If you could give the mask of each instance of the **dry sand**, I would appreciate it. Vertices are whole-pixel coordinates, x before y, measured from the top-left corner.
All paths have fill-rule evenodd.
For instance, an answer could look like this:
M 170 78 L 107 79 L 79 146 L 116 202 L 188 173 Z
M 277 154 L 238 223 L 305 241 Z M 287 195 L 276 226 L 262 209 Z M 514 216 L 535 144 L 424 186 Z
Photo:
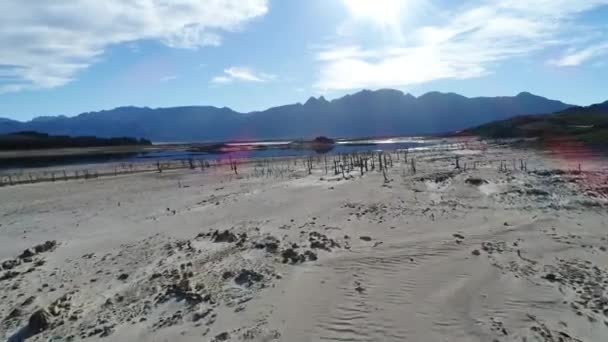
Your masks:
M 238 177 L 226 166 L 201 170 L 180 170 L 0 187 L 0 308 L 0 339 L 37 341 L 565 341 L 608 341 L 608 170 L 605 162 L 585 156 L 581 172 L 572 172 L 580 160 L 564 160 L 532 151 L 481 143 L 472 151 L 424 151 L 408 155 L 416 160 L 417 173 L 395 153 L 386 183 L 378 170 L 360 175 L 358 168 L 345 178 L 325 173 L 323 162 L 315 164 L 310 176 L 302 159 L 240 166 Z M 28 318 L 38 309 L 46 309 L 37 321 L 28 325 Z M 461 154 L 460 165 L 468 169 L 455 170 L 455 154 Z M 528 172 L 521 171 L 519 159 L 527 162 Z M 271 165 L 272 175 L 260 173 Z M 499 170 L 502 159 L 508 170 Z

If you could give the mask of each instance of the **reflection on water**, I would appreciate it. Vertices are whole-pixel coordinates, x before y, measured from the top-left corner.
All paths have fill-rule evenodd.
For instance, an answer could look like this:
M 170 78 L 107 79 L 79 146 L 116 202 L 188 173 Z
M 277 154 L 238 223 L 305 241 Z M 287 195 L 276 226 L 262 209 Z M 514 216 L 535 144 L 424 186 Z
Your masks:
M 284 142 L 279 143 L 273 142 L 262 142 L 256 143 L 255 147 L 251 148 L 252 143 L 242 144 L 228 144 L 231 146 L 241 146 L 246 147 L 241 150 L 224 153 L 220 153 L 181 151 L 160 151 L 141 154 L 132 159 L 135 161 L 143 159 L 162 160 L 169 160 L 198 159 L 211 160 L 229 158 L 237 159 L 246 158 L 302 157 L 307 156 L 312 156 L 320 154 L 335 154 L 350 153 L 381 150 L 418 149 L 433 146 L 439 144 L 440 140 L 414 140 L 409 139 L 396 139 L 393 141 L 381 140 L 342 141 L 332 145 L 326 145 L 313 148 L 315 149 L 297 148 L 291 147 Z M 270 148 L 256 148 L 260 146 L 273 146 Z
M 395 137 L 397 138 L 378 139 L 360 140 L 356 140 L 338 141 L 337 144 L 352 145 L 366 144 L 381 145 L 388 144 L 409 143 L 426 144 L 430 142 L 430 140 L 419 137 Z

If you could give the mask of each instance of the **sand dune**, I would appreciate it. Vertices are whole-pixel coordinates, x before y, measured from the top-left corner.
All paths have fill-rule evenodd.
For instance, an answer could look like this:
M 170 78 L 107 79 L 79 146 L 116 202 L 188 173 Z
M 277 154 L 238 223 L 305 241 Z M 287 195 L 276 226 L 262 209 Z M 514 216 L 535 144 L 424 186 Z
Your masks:
M 410 152 L 405 162 L 403 153 L 392 153 L 385 177 L 378 167 L 361 175 L 359 168 L 334 176 L 332 156 L 326 173 L 322 156 L 309 173 L 306 160 L 290 159 L 240 164 L 237 176 L 228 165 L 199 170 L 184 169 L 0 187 L 0 337 L 14 342 L 26 337 L 28 341 L 453 341 L 604 341 L 608 336 L 608 163 L 587 153 L 582 160 L 560 160 L 559 155 L 479 142 L 462 150 Z M 27 321 L 33 313 L 42 308 L 49 326 Z M 455 169 L 457 155 L 461 169 Z

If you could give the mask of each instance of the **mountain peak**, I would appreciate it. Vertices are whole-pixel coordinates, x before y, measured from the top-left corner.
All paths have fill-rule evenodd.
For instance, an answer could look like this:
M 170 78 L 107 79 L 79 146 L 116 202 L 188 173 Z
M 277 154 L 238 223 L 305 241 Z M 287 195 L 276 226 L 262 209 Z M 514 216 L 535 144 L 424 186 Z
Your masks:
M 375 94 L 390 95 L 399 96 L 403 96 L 404 94 L 402 91 L 394 89 L 389 89 L 385 88 L 383 89 L 379 89 L 374 92 Z
M 324 96 L 320 96 L 318 99 L 313 96 L 311 96 L 305 103 L 304 105 L 308 105 L 320 103 L 329 103 L 325 98 Z
M 542 98 L 542 97 L 531 93 L 526 91 L 523 91 L 516 95 L 516 97 L 529 97 Z
M 468 99 L 467 97 L 451 92 L 445 93 L 436 91 L 432 91 L 424 94 L 417 98 L 420 100 L 424 100 L 439 101 L 442 99 L 447 99 L 449 98 L 454 99 L 458 98 L 459 99 Z

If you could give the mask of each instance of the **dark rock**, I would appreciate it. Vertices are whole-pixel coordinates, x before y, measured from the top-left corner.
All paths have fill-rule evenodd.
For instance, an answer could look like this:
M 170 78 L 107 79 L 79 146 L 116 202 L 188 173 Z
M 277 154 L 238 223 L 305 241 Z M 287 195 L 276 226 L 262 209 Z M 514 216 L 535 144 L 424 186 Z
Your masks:
M 503 253 L 506 247 L 506 243 L 504 242 L 482 242 L 481 247 L 481 249 L 490 254 L 497 253 Z
M 456 233 L 452 235 L 454 236 L 453 237 L 457 238 L 458 239 L 465 239 L 465 237 L 463 235 Z
M 279 248 L 279 244 L 274 242 L 271 242 L 266 244 L 266 251 L 273 254 L 277 252 Z
M 553 273 L 549 273 L 545 275 L 544 278 L 549 281 L 552 282 L 558 281 L 558 277 L 554 274 Z
M 281 255 L 283 259 L 283 263 L 292 262 L 290 263 L 295 264 L 299 262 L 303 262 L 305 258 L 303 255 L 301 255 L 291 248 L 284 250 L 281 254 Z
M 368 236 L 360 236 L 360 239 L 364 241 L 367 241 L 368 242 L 372 240 L 372 238 Z
M 431 181 L 437 183 L 442 183 L 454 177 L 455 173 L 453 172 L 440 172 L 440 173 L 426 177 L 423 177 L 419 178 L 419 181 Z
M 480 255 L 480 251 L 476 249 L 472 251 L 472 254 L 476 256 L 479 256 Z
M 24 250 L 20 256 L 19 254 L 19 258 L 21 259 L 30 258 L 34 256 L 35 254 L 32 250 L 28 248 L 29 249 Z
M 45 243 L 38 245 L 34 246 L 34 250 L 36 254 L 52 251 L 57 247 L 57 242 L 53 240 L 51 241 L 46 241 Z
M 8 270 L 12 269 L 20 264 L 20 261 L 17 259 L 10 259 L 12 260 L 7 260 L 2 263 L 2 267 L 4 270 Z
M 122 273 L 124 274 L 120 274 L 117 279 L 123 281 L 127 279 L 128 279 L 129 275 L 130 274 Z
M 537 170 L 530 172 L 533 174 L 535 174 L 541 176 L 547 176 L 562 175 L 566 174 L 566 172 L 562 170 L 556 169 L 554 170 Z
M 22 304 L 22 306 L 27 306 L 31 304 L 35 301 L 36 297 L 35 296 L 31 296 L 27 298 Z
M 240 233 L 238 237 L 237 246 L 241 247 L 242 246 L 244 245 L 247 240 L 247 234 L 245 233 Z
M 252 286 L 255 282 L 259 282 L 263 280 L 264 278 L 265 277 L 261 274 L 254 271 L 243 269 L 236 277 L 234 280 L 236 284 L 241 285 Z
M 17 277 L 20 273 L 16 271 L 9 271 L 11 270 L 7 271 L 4 274 L 0 275 L 0 281 L 2 281 L 10 279 Z
M 309 250 L 309 251 L 304 252 L 304 254 L 308 259 L 310 261 L 314 261 L 318 260 L 318 259 L 317 255 L 313 252 Z
M 233 233 L 227 230 L 220 232 L 216 230 L 212 235 L 212 241 L 216 243 L 220 243 L 224 242 L 228 243 L 232 243 L 237 241 L 237 236 Z
M 227 341 L 230 337 L 229 333 L 228 332 L 224 332 L 215 336 L 214 341 Z
M 465 180 L 465 183 L 476 186 L 478 186 L 489 183 L 485 180 L 480 178 L 469 178 Z
M 268 236 L 263 239 L 259 241 L 254 244 L 254 247 L 258 249 L 266 249 L 266 251 L 273 254 L 277 253 L 280 245 L 280 242 L 275 237 L 271 236 Z
M 23 313 L 21 309 L 17 308 L 12 309 L 5 319 L 6 321 L 20 317 Z
M 324 242 L 315 240 L 310 243 L 310 248 L 315 249 L 320 249 L 328 251 L 331 251 L 326 245 Z
M 526 190 L 526 194 L 528 195 L 535 196 L 549 196 L 549 193 L 546 191 L 538 189 L 532 189 L 530 190 Z
M 199 293 L 193 290 L 189 279 L 183 278 L 178 282 L 174 284 L 169 285 L 166 289 L 165 293 L 161 295 L 158 299 L 159 302 L 166 302 L 170 298 L 175 298 L 179 301 L 184 300 L 189 304 L 197 304 L 205 301 L 205 297 L 204 297 Z
M 114 331 L 114 329 L 112 327 L 108 326 L 104 327 L 103 326 L 101 334 L 98 336 L 102 338 L 111 335 Z
M 52 318 L 49 312 L 44 309 L 40 309 L 32 314 L 29 319 L 29 328 L 34 332 L 38 333 L 47 330 L 51 324 Z

